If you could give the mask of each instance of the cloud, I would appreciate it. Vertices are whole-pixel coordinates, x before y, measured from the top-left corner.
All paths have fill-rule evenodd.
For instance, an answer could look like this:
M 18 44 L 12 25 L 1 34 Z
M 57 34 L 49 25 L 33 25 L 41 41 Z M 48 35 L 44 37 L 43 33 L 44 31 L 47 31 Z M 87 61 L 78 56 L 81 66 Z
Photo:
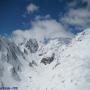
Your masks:
M 50 39 L 62 37 L 67 38 L 72 38 L 73 37 L 73 33 L 72 35 L 71 33 L 66 31 L 62 25 L 58 22 L 55 20 L 52 19 L 48 20 L 37 20 L 32 22 L 32 28 L 27 30 L 22 31 L 24 30 L 17 30 L 12 33 L 12 39 L 17 43 L 25 42 L 26 40 L 27 38 L 27 40 L 31 38 L 34 38 L 38 40 L 39 41 L 44 42 L 44 39 L 47 38 L 47 39 L 52 38 Z
M 40 20 L 51 19 L 51 18 L 50 14 L 48 14 L 44 16 L 38 15 L 35 17 L 35 20 Z
M 89 0 L 69 0 L 71 1 L 68 0 L 67 5 L 68 3 L 69 8 L 83 8 L 88 7 L 88 2 L 87 1 Z
M 72 26 L 76 26 L 79 30 L 82 29 L 89 28 L 90 26 L 90 7 L 89 9 L 90 5 L 89 7 L 90 3 L 90 0 L 80 0 L 80 2 L 76 1 L 78 0 L 73 0 L 72 2 L 68 4 L 69 9 L 64 15 L 61 19 L 60 17 L 60 20 L 63 24 L 67 26 L 71 25 Z M 78 5 L 79 3 L 79 7 Z M 86 3 L 88 4 L 85 4 Z
M 88 10 L 80 9 L 76 10 L 78 9 L 72 9 L 60 20 L 65 24 L 74 25 L 84 27 L 88 27 L 90 23 L 90 12 Z
M 90 0 L 82 0 L 82 1 L 87 3 L 87 7 L 90 11 Z
M 30 3 L 26 8 L 28 13 L 35 13 L 33 12 L 38 11 L 39 7 L 36 5 L 32 3 Z

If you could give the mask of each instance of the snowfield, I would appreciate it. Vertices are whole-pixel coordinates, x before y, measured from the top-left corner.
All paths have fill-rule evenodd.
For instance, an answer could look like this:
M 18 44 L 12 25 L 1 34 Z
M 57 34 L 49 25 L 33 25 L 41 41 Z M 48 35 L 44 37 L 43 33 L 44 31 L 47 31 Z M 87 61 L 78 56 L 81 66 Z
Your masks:
M 18 43 L 14 43 L 14 41 L 10 39 L 10 40 L 5 38 L 5 37 L 0 36 L 0 87 L 18 87 L 18 90 L 90 90 L 90 29 L 87 29 L 77 35 L 76 36 L 76 37 L 71 40 L 71 38 L 57 38 L 49 40 L 48 43 L 45 44 L 36 40 L 32 38 L 29 39 L 25 41 L 21 41 L 18 45 Z

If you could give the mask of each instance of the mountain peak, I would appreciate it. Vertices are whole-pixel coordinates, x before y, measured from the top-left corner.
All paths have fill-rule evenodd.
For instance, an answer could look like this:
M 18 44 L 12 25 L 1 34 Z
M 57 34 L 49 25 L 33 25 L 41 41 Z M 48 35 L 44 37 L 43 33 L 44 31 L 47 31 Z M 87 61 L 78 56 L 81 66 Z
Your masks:
M 77 35 L 76 36 L 76 37 L 72 39 L 70 38 L 57 38 L 49 39 L 48 43 L 44 43 L 40 42 L 33 38 L 25 39 L 23 39 L 20 37 L 21 38 L 19 44 L 15 42 L 12 40 L 11 41 L 4 37 L 0 36 L 0 83 L 1 87 L 3 86 L 7 87 L 8 86 L 16 86 L 21 90 L 64 90 L 89 90 L 90 88 L 90 29 L 87 29 Z

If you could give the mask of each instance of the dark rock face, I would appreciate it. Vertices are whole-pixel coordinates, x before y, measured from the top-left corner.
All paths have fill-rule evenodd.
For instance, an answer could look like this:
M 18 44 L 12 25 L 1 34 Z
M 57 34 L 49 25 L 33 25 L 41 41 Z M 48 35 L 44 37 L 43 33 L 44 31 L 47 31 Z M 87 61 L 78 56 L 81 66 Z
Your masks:
M 5 67 L 4 64 L 6 62 L 10 64 L 12 64 L 10 65 L 14 68 L 10 71 L 12 72 L 12 77 L 13 75 L 14 79 L 18 81 L 19 80 L 20 82 L 20 79 L 17 72 L 20 72 L 21 71 L 21 67 L 22 65 L 20 60 L 23 59 L 23 54 L 20 50 L 18 46 L 13 42 L 12 42 L 7 39 L 3 37 L 0 37 L 0 51 L 1 55 L 0 60 L 0 77 L 3 77 L 4 67 Z
M 4 87 L 4 85 L 3 81 L 0 80 L 0 87 Z
M 41 63 L 45 64 L 45 65 L 49 64 L 54 60 L 55 54 L 54 54 L 50 57 L 48 57 L 42 58 Z
M 4 66 L 1 64 L 3 63 L 0 63 L 0 79 L 3 75 L 4 69 Z
M 18 74 L 16 69 L 14 67 L 11 69 L 12 77 L 17 81 L 21 81 L 21 80 Z
M 30 51 L 31 53 L 35 53 L 38 49 L 39 48 L 38 43 L 36 40 L 37 39 L 29 39 L 31 40 L 27 41 L 26 46 Z
M 22 56 L 23 59 L 23 57 L 21 51 L 19 49 L 16 45 L 11 44 L 10 46 L 9 44 L 9 47 L 7 51 L 8 51 L 7 56 L 7 62 L 13 65 L 16 70 L 20 71 L 21 70 L 17 68 L 20 67 L 21 67 L 21 63 L 19 59 L 19 56 Z
M 30 67 L 37 66 L 37 63 L 34 61 L 30 62 L 29 65 Z
M 26 49 L 24 49 L 24 52 L 27 56 L 28 54 L 28 53 Z

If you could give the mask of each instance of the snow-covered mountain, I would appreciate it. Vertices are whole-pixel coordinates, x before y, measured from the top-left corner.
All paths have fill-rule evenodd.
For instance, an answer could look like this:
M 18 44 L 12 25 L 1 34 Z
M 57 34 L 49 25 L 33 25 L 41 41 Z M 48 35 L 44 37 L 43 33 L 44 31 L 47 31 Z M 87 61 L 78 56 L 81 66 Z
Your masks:
M 10 87 L 10 88 L 14 87 L 18 87 L 18 90 L 90 90 L 90 29 L 87 29 L 77 35 L 76 36 L 76 37 L 71 40 L 71 38 L 59 38 L 49 39 L 47 43 L 43 43 L 38 41 L 34 38 L 24 39 L 19 43 L 14 42 L 14 40 L 9 38 L 9 39 L 5 37 L 0 36 L 0 87 Z

